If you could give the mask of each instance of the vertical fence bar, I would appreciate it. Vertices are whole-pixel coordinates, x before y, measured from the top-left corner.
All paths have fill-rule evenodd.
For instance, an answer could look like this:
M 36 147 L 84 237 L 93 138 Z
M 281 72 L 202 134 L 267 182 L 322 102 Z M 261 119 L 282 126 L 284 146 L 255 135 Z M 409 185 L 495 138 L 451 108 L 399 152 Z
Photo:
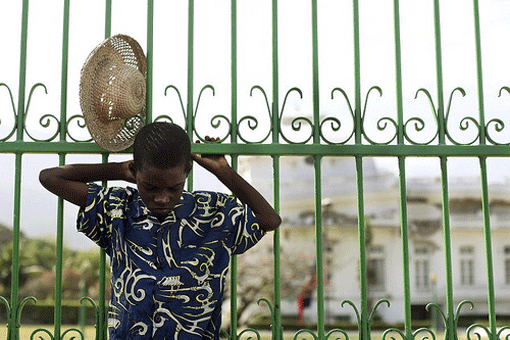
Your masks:
M 355 101 L 354 105 L 355 109 L 355 144 L 361 144 L 361 133 L 362 129 L 361 112 L 361 94 L 360 57 L 359 16 L 359 5 L 358 0 L 353 0 L 353 22 L 354 62 L 354 81 Z
M 28 30 L 28 24 L 29 2 L 28 0 L 23 0 L 22 15 L 21 39 L 20 50 L 20 56 L 19 89 L 18 93 L 17 122 L 17 135 L 16 140 L 22 142 L 24 133 L 25 103 L 26 79 L 27 50 Z
M 54 315 L 54 339 L 59 340 L 61 336 L 62 308 L 62 286 L 63 256 L 63 248 L 64 202 L 62 198 L 58 198 L 57 205 L 57 230 L 56 251 L 55 288 Z M 64 0 L 62 44 L 61 77 L 60 132 L 60 141 L 63 142 L 66 138 L 67 102 L 67 87 L 68 65 L 69 30 L 69 23 L 70 1 Z M 59 166 L 65 165 L 65 154 L 61 153 L 59 156 Z
M 55 290 L 54 313 L 54 339 L 57 340 L 61 339 L 62 305 L 62 284 L 63 258 L 63 228 L 64 202 L 62 198 L 58 198 L 57 207 L 57 228 L 56 251 L 55 283 L 56 291 Z M 61 166 L 65 164 L 65 154 L 59 154 L 59 165 Z
M 189 0 L 188 9 L 188 51 L 187 49 L 188 57 L 188 62 L 187 85 L 187 102 L 186 127 L 187 131 L 190 136 L 193 136 L 194 127 L 193 116 L 193 95 L 194 85 L 193 81 L 194 73 L 194 0 Z
M 312 14 L 312 63 L 313 91 L 312 95 L 313 105 L 313 116 L 314 120 L 313 141 L 314 144 L 320 144 L 320 107 L 319 84 L 319 67 L 318 44 L 318 19 L 317 0 L 312 0 L 311 2 L 312 6 L 311 10 Z
M 70 4 L 70 0 L 64 0 L 63 25 L 62 53 L 61 76 L 60 117 L 60 141 L 65 143 L 67 132 L 67 97 L 68 65 L 69 35 L 69 24 Z
M 437 92 L 438 108 L 437 106 L 438 124 L 438 136 L 440 145 L 445 145 L 445 140 L 446 130 L 444 112 L 443 76 L 442 55 L 442 51 L 440 13 L 440 7 L 439 0 L 434 0 L 434 21 L 435 43 L 435 53 L 437 86 L 436 88 Z
M 440 156 L 440 165 L 442 189 L 442 212 L 445 253 L 446 290 L 446 307 L 447 315 L 445 335 L 445 339 L 449 340 L 456 339 L 455 318 L 454 312 L 453 289 L 453 284 L 451 240 L 449 212 L 449 200 L 448 183 L 447 162 L 447 158 L 444 156 Z
M 484 232 L 485 249 L 486 257 L 488 312 L 490 334 L 489 339 L 494 340 L 498 339 L 496 325 L 495 297 L 494 268 L 492 249 L 492 240 L 490 222 L 489 197 L 487 173 L 487 157 L 479 157 L 481 173 L 481 183 L 482 205 Z M 486 145 L 485 117 L 482 63 L 481 34 L 480 31 L 480 21 L 479 4 L 478 0 L 473 0 L 474 17 L 475 39 L 477 74 L 477 88 L 478 96 L 480 135 L 480 145 Z
M 231 277 L 230 288 L 230 302 L 231 306 L 230 315 L 230 339 L 234 340 L 238 339 L 238 329 L 237 306 L 237 282 L 238 284 L 237 276 L 237 272 L 238 256 L 236 255 L 231 256 L 230 273 Z M 237 171 L 238 165 L 238 155 L 232 155 L 232 168 Z
M 361 313 L 358 328 L 359 326 L 359 339 L 370 339 L 370 327 L 368 319 L 368 297 L 366 255 L 366 231 L 364 207 L 363 176 L 363 158 L 357 154 L 355 157 L 356 169 L 357 199 L 358 226 L 358 236 L 359 258 L 360 295 L 360 307 Z
M 325 334 L 325 313 L 324 298 L 325 294 L 324 289 L 324 271 L 323 254 L 324 250 L 323 243 L 322 206 L 321 183 L 322 183 L 321 164 L 321 158 L 316 156 L 314 160 L 315 182 L 315 196 L 316 252 L 317 300 L 317 334 L 319 339 L 323 339 Z M 320 132 L 319 77 L 318 44 L 317 0 L 311 0 L 312 28 L 312 83 L 313 119 L 314 123 L 313 128 L 313 144 L 320 144 Z
M 237 97 L 238 93 L 237 84 L 238 77 L 237 62 L 237 0 L 231 0 L 231 67 L 231 118 L 232 122 L 231 139 L 232 143 L 236 143 L 238 134 L 238 122 L 237 118 L 238 108 Z
M 188 57 L 187 89 L 186 117 L 185 118 L 185 129 L 189 136 L 193 139 L 194 125 L 195 123 L 193 119 L 194 117 L 193 107 L 194 85 L 193 81 L 194 73 L 194 0 L 189 0 L 188 7 L 188 47 L 187 51 Z M 193 185 L 193 168 L 188 177 L 188 182 L 187 186 L 189 191 L 192 191 Z
M 19 295 L 19 278 L 20 266 L 19 262 L 20 248 L 20 225 L 21 203 L 21 183 L 22 161 L 22 152 L 17 152 L 15 158 L 14 208 L 13 217 L 13 243 L 11 273 L 11 314 L 8 320 L 8 325 L 9 339 L 18 340 L 19 336 L 20 306 L 18 301 Z M 25 100 L 26 80 L 27 41 L 29 2 L 28 0 L 24 0 L 22 7 L 22 22 L 21 31 L 20 54 L 19 82 L 18 87 L 18 101 L 16 123 L 17 130 L 16 141 L 22 141 L 24 133 Z
M 147 21 L 147 66 L 146 89 L 147 89 L 146 96 L 146 122 L 148 123 L 152 122 L 153 88 L 153 32 L 154 10 L 154 0 L 148 0 Z
M 400 212 L 402 258 L 403 279 L 404 293 L 404 332 L 407 339 L 412 339 L 412 333 L 410 279 L 410 266 L 408 225 L 407 204 L 406 173 L 405 156 L 398 156 L 399 182 Z M 399 0 L 394 0 L 394 30 L 395 52 L 396 97 L 398 127 L 397 136 L 397 145 L 404 145 L 404 133 L 402 79 L 402 70 L 400 17 L 400 9 Z
M 237 141 L 238 132 L 237 119 L 237 5 L 236 0 L 232 0 L 231 3 L 231 78 L 231 118 L 232 124 L 231 137 L 231 141 L 234 145 Z M 230 288 L 231 294 L 231 339 L 238 339 L 237 332 L 237 282 L 237 256 L 235 255 L 231 257 L 231 266 L 230 270 L 231 280 L 231 284 Z M 232 168 L 237 171 L 238 167 L 238 155 L 232 155 Z
M 490 340 L 494 340 L 498 339 L 496 325 L 495 299 L 494 284 L 493 260 L 492 253 L 492 242 L 490 226 L 489 195 L 487 173 L 487 162 L 486 164 L 487 157 L 479 157 L 481 172 L 481 183 L 482 205 L 483 218 L 486 259 L 487 283 L 488 310 L 489 326 L 490 331 L 489 338 Z
M 105 23 L 104 38 L 106 39 L 111 36 L 111 28 L 112 8 L 112 0 L 106 0 L 105 3 Z
M 106 340 L 108 336 L 107 335 L 107 329 L 108 325 L 107 321 L 108 315 L 108 308 L 106 300 L 106 254 L 104 249 L 100 247 L 100 252 L 99 265 L 100 269 L 99 276 L 99 311 L 98 309 L 99 317 L 99 324 L 95 326 L 97 327 L 97 332 L 95 333 L 99 335 L 99 340 Z M 108 160 L 108 154 L 102 154 L 102 162 L 107 164 Z M 107 186 L 107 182 L 105 180 L 102 184 L 103 186 Z
M 314 189 L 315 199 L 314 203 L 315 207 L 315 226 L 316 256 L 316 269 L 317 291 L 317 333 L 318 339 L 324 339 L 325 334 L 324 319 L 324 285 L 323 254 L 324 248 L 323 244 L 322 211 L 322 194 L 321 181 L 322 177 L 321 168 L 321 156 L 314 155 Z
M 99 265 L 100 269 L 99 276 L 99 307 L 98 314 L 99 324 L 95 326 L 97 327 L 98 340 L 107 340 L 107 329 L 108 325 L 107 321 L 108 315 L 108 308 L 106 300 L 106 253 L 102 247 L 100 251 Z M 104 37 L 105 39 L 111 36 L 112 8 L 112 0 L 105 0 L 105 26 Z M 107 164 L 109 155 L 107 153 L 102 153 L 102 162 Z M 102 185 L 107 186 L 107 182 L 103 182 Z
M 484 91 L 483 85 L 482 58 L 481 38 L 480 27 L 480 21 L 479 4 L 478 0 L 473 0 L 474 16 L 475 47 L 476 51 L 476 58 L 477 80 L 478 105 L 479 107 L 479 121 L 480 127 L 479 131 L 480 137 L 480 144 L 486 144 L 485 116 Z
M 275 135 L 278 136 L 281 128 L 279 118 L 279 61 L 278 38 L 278 0 L 273 0 L 272 3 L 272 127 L 273 141 L 275 137 Z
M 280 122 L 279 119 L 279 66 L 278 33 L 278 0 L 273 0 L 272 3 L 272 113 L 271 117 L 272 141 L 275 145 L 279 143 Z M 272 340 L 278 340 L 283 339 L 283 331 L 281 323 L 281 283 L 280 279 L 281 275 L 280 252 L 280 229 L 274 231 L 273 241 L 274 261 L 274 270 L 275 288 L 274 286 L 275 301 L 274 316 L 272 334 Z M 276 212 L 280 213 L 280 157 L 273 154 L 273 177 L 274 175 L 273 187 L 274 207 Z
M 452 256 L 451 245 L 451 233 L 449 207 L 448 173 L 446 156 L 440 156 L 441 186 L 442 184 L 442 214 L 445 252 L 446 292 L 446 312 L 445 339 L 456 339 L 457 335 L 455 321 L 454 309 L 453 290 Z M 444 111 L 443 77 L 442 56 L 441 30 L 440 19 L 440 7 L 439 0 L 434 0 L 434 21 L 435 43 L 436 72 L 437 84 L 437 98 L 438 102 L 437 106 L 438 136 L 440 146 L 445 144 L 446 129 Z
M 280 230 L 278 229 L 273 232 L 274 270 L 274 316 L 272 330 L 272 339 L 277 340 L 283 340 L 283 333 L 281 321 L 281 268 L 280 259 L 281 261 L 280 252 Z M 274 210 L 278 213 L 280 213 L 280 156 L 273 156 L 273 199 Z
M 364 188 L 363 181 L 363 160 L 361 156 L 355 155 L 357 192 L 358 199 L 357 203 L 358 207 L 358 233 L 359 255 L 360 297 L 360 314 L 359 335 L 360 339 L 370 339 L 370 332 L 368 318 L 368 301 L 367 284 L 366 261 L 365 223 L 364 212 L 364 201 L 363 192 Z M 358 146 L 362 144 L 362 130 L 361 107 L 361 91 L 360 60 L 359 18 L 359 4 L 358 0 L 353 0 L 353 17 L 354 49 L 354 68 L 355 90 L 355 142 Z
M 16 153 L 15 160 L 15 187 L 14 191 L 15 197 L 14 205 L 13 232 L 12 268 L 11 289 L 11 316 L 8 321 L 9 335 L 8 339 L 18 340 L 19 336 L 20 306 L 18 301 L 19 293 L 18 295 L 19 283 L 19 259 L 20 237 L 20 216 L 21 194 L 21 181 L 22 159 L 22 153 Z

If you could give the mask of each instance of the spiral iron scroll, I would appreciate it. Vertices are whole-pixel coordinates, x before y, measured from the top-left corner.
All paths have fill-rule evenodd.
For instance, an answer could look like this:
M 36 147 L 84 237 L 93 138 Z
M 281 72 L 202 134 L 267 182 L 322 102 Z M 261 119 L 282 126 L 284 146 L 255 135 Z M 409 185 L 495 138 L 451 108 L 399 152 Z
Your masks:
M 266 91 L 260 85 L 255 85 L 250 90 L 250 97 L 262 99 L 262 112 L 248 114 L 240 116 L 237 122 L 233 122 L 225 115 L 215 115 L 210 122 L 210 128 L 215 131 L 225 122 L 231 135 L 234 123 L 239 130 L 238 138 L 244 143 L 262 143 L 270 141 L 272 134 L 277 133 L 282 142 L 289 144 L 306 144 L 311 142 L 315 131 L 320 135 L 320 143 L 331 145 L 340 145 L 351 143 L 356 132 L 356 112 L 346 91 L 341 88 L 337 87 L 331 91 L 330 100 L 338 100 L 336 93 L 344 100 L 347 108 L 346 116 L 337 104 L 337 111 L 316 122 L 309 116 L 302 116 L 290 117 L 289 128 L 299 140 L 292 139 L 285 131 L 283 124 L 288 100 L 293 95 L 297 95 L 299 100 L 303 99 L 303 91 L 296 87 L 291 88 L 285 93 L 280 110 L 275 112 L 276 105 L 272 104 Z M 405 142 L 414 145 L 430 145 L 440 137 L 444 136 L 445 142 L 455 145 L 472 145 L 480 140 L 482 130 L 488 142 L 495 145 L 510 145 L 510 143 L 498 143 L 491 133 L 502 133 L 507 127 L 502 119 L 494 118 L 488 121 L 485 126 L 481 126 L 479 121 L 473 117 L 467 116 L 460 118 L 456 132 L 469 133 L 466 141 L 460 142 L 453 132 L 451 112 L 458 100 L 466 96 L 466 92 L 462 87 L 457 87 L 449 94 L 444 116 L 440 118 L 440 113 L 429 91 L 423 87 L 416 91 L 414 99 L 418 100 L 421 94 L 430 108 L 428 117 L 413 116 L 402 122 L 402 126 L 398 124 L 396 117 L 384 116 L 375 120 L 376 131 L 385 132 L 387 137 L 381 141 L 376 141 L 376 136 L 370 135 L 369 124 L 373 124 L 374 120 L 368 117 L 367 111 L 374 106 L 371 104 L 374 92 L 383 97 L 383 90 L 378 86 L 372 86 L 367 92 L 360 111 L 361 135 L 370 145 L 388 145 L 395 142 L 400 130 Z M 201 141 L 203 137 L 196 131 L 195 122 L 200 119 L 199 108 L 201 99 L 206 90 L 211 90 L 212 96 L 216 95 L 213 85 L 206 85 L 200 91 L 192 118 L 193 131 Z M 174 85 L 169 85 L 165 90 L 165 96 L 170 88 L 175 91 L 185 120 L 187 114 L 179 90 Z M 260 119 L 268 120 L 278 126 L 267 129 L 260 123 Z M 510 87 L 501 87 L 499 98 L 504 91 L 510 94 Z M 423 136 L 426 130 L 434 132 L 429 136 Z M 222 141 L 228 139 L 228 134 L 220 137 Z M 170 116 L 166 115 L 166 119 L 173 120 Z M 352 125 L 352 130 L 344 130 Z M 333 140 L 332 135 L 339 140 Z
M 0 88 L 3 87 L 7 90 L 11 105 L 13 116 L 14 123 L 12 129 L 8 132 L 6 136 L 2 138 L 0 138 L 0 142 L 5 141 L 9 139 L 13 136 L 16 131 L 16 118 L 17 114 L 13 96 L 11 90 L 8 85 L 4 83 L 0 83 Z M 3 123 L 3 121 L 1 115 L 0 118 L 0 127 Z
M 315 131 L 321 139 L 313 142 L 331 145 L 340 145 L 351 143 L 356 132 L 356 112 L 345 90 L 337 87 L 331 91 L 330 100 L 335 101 L 336 94 L 340 94 L 346 104 L 347 115 L 337 106 L 337 111 L 315 122 L 310 116 L 290 117 L 289 128 L 295 137 L 291 138 L 285 131 L 283 124 L 288 100 L 292 95 L 297 95 L 299 100 L 303 99 L 303 91 L 296 87 L 291 88 L 285 93 L 279 113 L 274 111 L 278 106 L 271 103 L 267 93 L 260 85 L 254 85 L 248 94 L 255 99 L 260 98 L 264 108 L 262 112 L 240 115 L 235 123 L 227 114 L 217 114 L 210 119 L 207 130 L 211 129 L 215 131 L 226 126 L 227 133 L 219 136 L 221 141 L 227 140 L 232 134 L 234 127 L 238 130 L 238 139 L 244 143 L 262 143 L 276 139 L 289 144 L 310 144 Z M 455 139 L 451 124 L 451 112 L 457 100 L 466 96 L 466 91 L 460 87 L 453 89 L 449 95 L 443 118 L 440 113 L 429 91 L 424 88 L 417 89 L 414 99 L 418 100 L 421 94 L 429 104 L 430 110 L 427 118 L 415 116 L 409 118 L 400 126 L 395 117 L 385 116 L 378 118 L 375 122 L 376 131 L 389 132 L 384 141 L 376 141 L 375 136 L 370 135 L 369 124 L 374 124 L 374 120 L 367 116 L 368 109 L 372 107 L 372 93 L 376 93 L 382 98 L 383 92 L 379 86 L 373 86 L 367 91 L 360 113 L 360 124 L 359 131 L 366 142 L 372 145 L 387 145 L 395 142 L 400 129 L 406 143 L 413 145 L 431 145 L 439 136 L 444 136 L 446 142 L 456 145 L 472 145 L 484 137 L 488 143 L 495 145 L 510 145 L 510 141 L 502 142 L 497 140 L 507 129 L 505 121 L 501 118 L 492 118 L 483 127 L 475 117 L 468 116 L 461 118 L 456 132 L 469 133 L 465 142 Z M 61 124 L 66 124 L 66 137 L 75 142 L 91 142 L 91 138 L 80 138 L 72 133 L 78 129 L 83 131 L 86 127 L 82 114 L 71 115 L 63 122 L 54 114 L 47 113 L 41 116 L 38 121 L 39 127 L 48 132 L 48 138 L 36 138 L 32 129 L 26 125 L 33 98 L 39 88 L 47 94 L 47 87 L 42 83 L 36 83 L 30 89 L 24 111 L 22 130 L 32 142 L 52 142 L 59 136 Z M 170 90 L 175 91 L 181 112 L 177 114 L 163 114 L 154 119 L 174 121 L 179 115 L 183 117 L 186 125 L 192 124 L 191 130 L 203 142 L 204 138 L 196 128 L 196 123 L 200 118 L 200 108 L 203 96 L 208 93 L 215 97 L 216 91 L 212 85 L 205 85 L 199 92 L 194 112 L 187 112 L 180 90 L 175 85 L 168 85 L 163 92 L 166 97 Z M 0 137 L 0 141 L 9 141 L 19 128 L 18 123 L 18 115 L 12 90 L 6 83 L 0 83 L 0 88 L 6 89 L 0 95 L 0 100 L 6 100 L 8 109 L 0 114 L 0 127 L 12 119 L 14 124 Z M 504 86 L 499 91 L 498 99 L 505 93 L 510 96 L 510 87 Z M 436 131 L 430 136 L 423 136 L 426 129 Z M 260 124 L 261 119 L 268 120 L 269 124 Z M 278 134 L 277 138 L 271 138 L 273 134 Z M 441 128 L 441 121 L 444 121 L 444 128 Z M 11 119 L 6 119 L 9 114 Z

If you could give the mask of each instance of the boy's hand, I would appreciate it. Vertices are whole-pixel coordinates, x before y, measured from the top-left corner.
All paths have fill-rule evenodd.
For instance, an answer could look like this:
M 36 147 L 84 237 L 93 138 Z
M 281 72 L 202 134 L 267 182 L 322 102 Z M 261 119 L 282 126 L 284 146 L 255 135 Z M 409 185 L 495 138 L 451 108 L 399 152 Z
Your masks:
M 275 230 L 281 223 L 281 218 L 261 194 L 246 181 L 236 172 L 229 165 L 224 155 L 210 154 L 199 155 L 192 153 L 192 158 L 203 167 L 212 173 L 241 201 L 249 206 L 255 214 L 262 229 L 266 231 Z M 217 142 L 220 138 L 213 138 L 206 136 L 206 142 Z
M 216 175 L 220 173 L 221 171 L 230 167 L 224 155 L 212 154 L 204 154 L 200 155 L 193 153 L 191 155 L 194 161 L 195 161 L 207 170 L 212 173 Z M 208 142 L 218 142 L 220 138 L 215 138 L 207 136 L 204 139 Z M 198 139 L 195 143 L 201 143 Z

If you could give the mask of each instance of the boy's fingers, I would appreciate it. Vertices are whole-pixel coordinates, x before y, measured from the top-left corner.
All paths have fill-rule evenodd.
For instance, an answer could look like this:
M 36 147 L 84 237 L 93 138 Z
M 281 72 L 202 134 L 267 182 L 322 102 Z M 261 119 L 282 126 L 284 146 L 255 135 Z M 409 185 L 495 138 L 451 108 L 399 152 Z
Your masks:
M 218 137 L 205 136 L 205 140 L 209 142 L 216 142 L 220 140 L 220 138 Z

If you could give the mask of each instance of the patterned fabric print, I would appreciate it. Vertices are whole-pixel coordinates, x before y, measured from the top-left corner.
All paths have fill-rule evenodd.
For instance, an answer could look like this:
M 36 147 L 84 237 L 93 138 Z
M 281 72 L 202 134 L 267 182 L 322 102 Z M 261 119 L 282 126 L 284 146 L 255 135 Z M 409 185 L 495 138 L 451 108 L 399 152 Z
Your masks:
M 221 304 L 223 297 L 225 276 L 228 270 L 230 255 L 243 253 L 257 243 L 264 234 L 250 208 L 240 204 L 233 197 L 213 192 L 202 192 L 184 193 L 174 210 L 161 222 L 151 214 L 134 188 L 102 188 L 95 184 L 89 184 L 89 193 L 86 207 L 80 210 L 78 217 L 78 229 L 99 245 L 105 249 L 110 258 L 112 274 L 112 290 L 109 313 L 109 327 L 110 339 L 219 339 L 221 320 Z

